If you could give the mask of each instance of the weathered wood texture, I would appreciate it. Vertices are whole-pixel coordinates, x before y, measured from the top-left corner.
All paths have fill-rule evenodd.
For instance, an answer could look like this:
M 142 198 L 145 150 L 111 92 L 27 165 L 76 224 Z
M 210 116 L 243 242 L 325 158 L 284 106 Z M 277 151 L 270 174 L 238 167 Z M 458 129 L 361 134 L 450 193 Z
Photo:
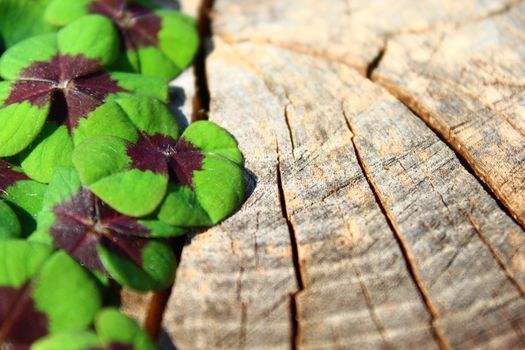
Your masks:
M 307 1 L 215 0 L 213 49 L 207 60 L 207 75 L 211 98 L 210 119 L 232 131 L 245 155 L 250 196 L 240 211 L 219 226 L 194 237 L 185 249 L 163 325 L 178 349 L 516 349 L 525 348 L 525 235 L 523 229 L 523 132 L 523 91 L 518 62 L 525 52 L 522 6 L 502 1 L 400 1 L 389 7 L 385 1 Z M 375 57 L 387 48 L 375 72 Z M 363 75 L 371 72 L 374 83 Z M 402 102 L 408 104 L 418 115 L 413 114 Z
M 215 34 L 230 42 L 248 41 L 270 43 L 276 46 L 349 64 L 364 73 L 376 56 L 386 51 L 376 80 L 417 111 L 463 157 L 523 226 L 525 226 L 525 173 L 523 166 L 525 155 L 525 120 L 523 116 L 523 74 L 524 6 L 517 0 L 483 1 L 478 0 L 456 1 L 439 1 L 327 0 L 321 5 L 315 0 L 303 1 L 300 7 L 292 1 L 269 1 L 246 0 L 242 1 L 217 1 L 215 8 L 218 14 L 229 14 L 217 17 Z
M 456 27 L 436 29 L 428 33 L 400 35 L 388 43 L 385 56 L 375 77 L 401 99 L 413 108 L 461 154 L 521 224 L 525 226 L 525 96 L 524 88 L 525 71 L 523 64 L 525 57 L 525 4 L 520 4 L 509 8 L 504 12 Z

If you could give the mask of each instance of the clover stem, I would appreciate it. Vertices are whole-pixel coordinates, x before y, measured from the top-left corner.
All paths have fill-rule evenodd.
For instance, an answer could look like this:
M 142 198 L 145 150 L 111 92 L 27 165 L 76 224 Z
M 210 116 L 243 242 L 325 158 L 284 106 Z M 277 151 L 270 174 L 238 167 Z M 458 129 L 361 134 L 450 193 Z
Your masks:
M 150 300 L 144 325 L 144 329 L 153 340 L 158 340 L 162 326 L 163 316 L 173 289 L 174 281 L 171 286 L 163 290 L 154 292 Z M 175 256 L 178 265 L 181 260 L 182 251 L 186 241 L 186 235 L 182 235 L 169 240 Z
M 153 340 L 157 340 L 160 334 L 163 316 L 166 306 L 172 291 L 171 285 L 169 288 L 159 291 L 154 292 L 151 298 L 148 309 L 144 325 L 145 330 L 148 334 Z

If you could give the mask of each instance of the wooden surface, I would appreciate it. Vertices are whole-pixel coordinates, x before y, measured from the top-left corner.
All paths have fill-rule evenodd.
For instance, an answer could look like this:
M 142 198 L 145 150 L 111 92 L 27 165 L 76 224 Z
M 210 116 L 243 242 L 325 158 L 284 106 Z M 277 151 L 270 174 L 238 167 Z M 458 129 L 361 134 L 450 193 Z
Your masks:
M 209 118 L 232 131 L 246 157 L 248 198 L 242 209 L 219 226 L 193 236 L 185 246 L 172 295 L 164 319 L 164 329 L 177 349 L 525 349 L 525 93 L 525 5 L 517 1 L 453 1 L 315 0 L 216 0 L 213 5 L 211 51 L 206 60 L 206 77 L 211 100 Z M 187 101 L 193 100 L 192 77 L 188 74 L 181 86 Z M 189 0 L 181 4 L 195 13 L 199 2 Z

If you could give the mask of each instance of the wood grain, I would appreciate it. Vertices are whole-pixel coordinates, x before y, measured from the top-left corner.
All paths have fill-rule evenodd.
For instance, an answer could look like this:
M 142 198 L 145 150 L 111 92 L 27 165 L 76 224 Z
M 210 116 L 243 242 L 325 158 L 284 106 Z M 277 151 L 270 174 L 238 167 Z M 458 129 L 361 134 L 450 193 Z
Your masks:
M 453 152 L 449 149 L 419 120 L 392 98 L 384 98 L 380 103 L 370 92 L 359 96 L 370 96 L 369 104 L 362 110 L 355 111 L 352 101 L 346 103 L 346 114 L 355 136 L 355 143 L 359 154 L 396 233 L 399 237 L 417 274 L 417 280 L 432 306 L 435 324 L 443 334 L 443 338 L 451 348 L 475 348 L 479 343 L 497 338 L 497 348 L 519 348 L 525 345 L 520 328 L 525 325 L 524 282 L 525 273 L 517 261 L 523 259 L 522 230 L 497 204 L 469 172 L 463 168 Z
M 519 222 L 523 189 L 520 185 L 523 163 L 521 137 L 472 137 L 476 130 L 498 130 L 509 120 L 520 128 L 521 77 L 511 81 L 508 72 L 516 67 L 524 46 L 516 41 L 522 30 L 521 6 L 512 1 L 356 1 L 297 2 L 281 0 L 215 0 L 213 15 L 213 51 L 206 60 L 211 101 L 210 119 L 232 131 L 246 157 L 249 197 L 241 210 L 219 226 L 194 236 L 185 248 L 163 326 L 178 349 L 525 349 L 525 237 L 523 229 L 508 213 L 512 213 Z M 453 130 L 473 125 L 470 136 L 452 138 L 447 128 L 458 115 L 469 122 Z M 487 71 L 474 69 L 471 51 L 479 50 Z M 504 83 L 478 88 L 487 78 L 500 77 L 500 69 L 506 73 Z M 498 93 L 493 109 L 475 102 Z M 510 151 L 492 163 L 491 146 Z M 503 20 L 515 30 L 503 35 L 497 19 L 515 17 Z M 493 179 L 508 178 L 498 183 L 482 171 L 490 166 Z M 371 72 L 375 84 L 363 76 Z M 454 89 L 446 87 L 449 80 L 455 81 Z M 497 53 L 498 44 L 506 50 Z M 384 85 L 396 98 L 378 85 Z M 404 104 L 416 110 L 415 116 Z M 459 57 L 464 50 L 468 59 Z
M 271 44 L 275 46 L 348 64 L 365 74 L 388 46 L 388 53 L 382 62 L 382 69 L 376 80 L 416 111 L 462 156 L 521 225 L 525 226 L 525 183 L 522 166 L 525 155 L 514 151 L 524 149 L 525 123 L 522 116 L 520 96 L 515 94 L 522 86 L 520 75 L 522 56 L 516 48 L 524 41 L 520 0 L 481 1 L 477 0 L 459 1 L 389 1 L 377 0 L 365 1 L 327 0 L 320 6 L 316 0 L 303 1 L 299 7 L 293 1 L 223 0 L 215 4 L 216 13 L 228 13 L 228 16 L 217 16 L 214 33 L 230 43 L 248 41 Z M 444 53 L 435 52 L 439 47 L 445 41 Z M 473 123 L 471 114 L 478 114 L 479 121 Z M 458 28 L 467 27 L 452 39 Z M 480 84 L 485 87 L 480 92 L 476 89 Z M 447 101 L 450 96 L 458 101 Z M 462 92 L 459 96 L 455 96 L 456 91 Z
M 299 7 L 296 2 L 287 0 L 216 0 L 214 6 L 214 33 L 229 43 L 247 41 L 271 44 L 285 49 L 328 59 L 350 65 L 364 73 L 369 65 L 383 48 L 387 40 L 401 33 L 425 32 L 440 26 L 456 26 L 466 22 L 473 21 L 504 11 L 518 0 L 502 0 L 484 1 L 474 0 L 452 1 L 430 0 L 415 1 L 411 0 L 326 0 L 321 3 L 315 0 L 303 0 Z M 186 0 L 193 4 L 196 0 Z
M 525 4 L 511 7 L 506 11 L 456 28 L 445 28 L 422 34 L 410 34 L 399 36 L 388 43 L 386 54 L 374 78 L 419 113 L 469 164 L 522 226 L 525 226 L 525 102 L 523 84 L 525 77 L 523 44 L 525 37 Z
M 242 210 L 219 227 L 199 236 L 184 250 L 173 301 L 167 311 L 167 329 L 180 349 L 221 348 L 414 348 L 473 348 L 478 341 L 498 347 L 510 348 L 522 346 L 520 328 L 524 326 L 522 288 L 523 270 L 508 264 L 508 259 L 522 253 L 522 231 L 463 166 L 452 151 L 402 104 L 380 88 L 369 82 L 345 64 L 256 42 L 225 43 L 216 36 L 214 51 L 208 59 L 208 77 L 212 99 L 210 118 L 232 131 L 246 156 L 248 167 L 258 179 L 255 190 Z M 280 261 L 279 269 L 293 268 L 293 240 L 297 241 L 298 269 L 304 290 L 297 290 L 292 269 L 280 276 L 289 282 L 286 289 L 278 289 L 263 278 L 276 268 L 260 267 L 263 275 L 252 277 L 262 256 L 254 253 L 253 224 L 258 241 L 266 236 L 270 244 L 282 247 L 288 258 Z M 280 310 L 278 322 L 262 310 L 275 304 L 268 294 L 281 301 L 296 290 L 298 335 L 292 340 L 289 304 Z M 229 232 L 234 246 L 240 249 L 228 249 L 224 232 Z M 241 299 L 236 293 L 239 282 L 242 286 Z M 286 239 L 287 220 L 292 240 Z M 279 186 L 284 196 L 279 208 Z M 182 297 L 187 290 L 200 291 Z M 261 323 L 270 328 L 261 333 Z

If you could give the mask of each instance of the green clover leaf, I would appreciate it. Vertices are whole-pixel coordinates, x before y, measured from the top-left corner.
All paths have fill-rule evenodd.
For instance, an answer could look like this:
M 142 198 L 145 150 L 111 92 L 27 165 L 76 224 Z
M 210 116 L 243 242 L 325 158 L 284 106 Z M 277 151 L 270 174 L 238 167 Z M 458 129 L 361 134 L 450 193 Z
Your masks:
M 23 40 L 32 36 L 54 31 L 53 27 L 44 20 L 44 13 L 48 0 L 2 0 L 0 3 L 0 53 L 4 50 Z
M 86 270 L 79 265 L 64 252 L 53 252 L 52 246 L 26 241 L 14 240 L 0 241 L 0 346 L 5 345 L 9 348 L 28 348 L 36 340 L 50 334 L 76 331 L 84 329 L 92 323 L 96 313 L 102 304 L 99 286 Z
M 22 233 L 20 223 L 17 216 L 11 208 L 4 201 L 0 201 L 0 241 L 7 239 L 20 237 Z
M 140 328 L 134 320 L 122 314 L 117 310 L 112 308 L 108 308 L 101 311 L 96 317 L 95 326 L 96 333 L 88 331 L 64 333 L 56 335 L 49 336 L 41 340 L 33 346 L 33 350 L 89 350 L 93 349 L 102 350 L 120 349 L 139 350 L 154 350 L 155 347 L 151 340 Z
M 157 221 L 145 219 L 140 220 L 126 216 L 114 210 L 81 184 L 78 174 L 71 166 L 58 169 L 49 185 L 44 198 L 43 208 L 38 220 L 38 234 L 31 239 L 50 243 L 64 250 L 83 265 L 94 271 L 109 276 L 122 285 L 139 290 L 155 290 L 167 287 L 173 279 L 176 266 L 175 258 L 169 245 L 165 242 L 155 238 L 174 235 L 177 230 Z
M 42 202 L 44 194 L 46 190 L 46 185 L 29 179 L 20 168 L 16 167 L 4 160 L 0 159 L 0 199 L 3 199 L 17 215 L 21 225 L 21 232 L 17 233 L 16 237 L 21 235 L 25 236 L 32 232 L 36 225 L 36 218 L 42 207 Z
M 198 47 L 199 40 L 195 20 L 177 11 L 162 9 L 146 1 L 138 0 L 51 0 L 46 12 L 46 19 L 55 25 L 65 25 L 78 18 L 89 13 L 102 15 L 110 18 L 118 29 L 123 40 L 123 53 L 117 62 L 117 67 L 121 69 L 128 68 L 134 71 L 147 75 L 159 76 L 172 79 L 191 63 Z
M 25 150 L 21 156 L 21 165 L 28 176 L 41 182 L 47 182 L 58 167 L 71 164 L 71 155 L 74 145 L 92 135 L 113 135 L 132 140 L 136 137 L 136 132 L 127 115 L 119 105 L 120 100 L 138 95 L 167 100 L 167 85 L 164 79 L 123 72 L 108 72 L 103 69 L 118 56 L 118 35 L 111 22 L 103 16 L 91 15 L 82 17 L 63 28 L 56 34 L 48 34 L 31 38 L 19 43 L 5 52 L 0 61 L 0 75 L 8 80 L 0 83 L 0 156 L 12 156 Z
M 117 137 L 93 137 L 78 145 L 73 154 L 73 162 L 79 173 L 83 183 L 98 196 L 117 210 L 131 216 L 145 216 L 159 207 L 158 216 L 161 221 L 173 226 L 182 227 L 209 226 L 221 221 L 239 207 L 244 197 L 243 158 L 234 139 L 228 132 L 211 122 L 203 121 L 191 124 L 179 139 L 173 119 L 160 118 L 158 114 L 145 112 L 141 119 L 137 118 L 136 125 L 140 135 L 137 141 L 133 142 Z

